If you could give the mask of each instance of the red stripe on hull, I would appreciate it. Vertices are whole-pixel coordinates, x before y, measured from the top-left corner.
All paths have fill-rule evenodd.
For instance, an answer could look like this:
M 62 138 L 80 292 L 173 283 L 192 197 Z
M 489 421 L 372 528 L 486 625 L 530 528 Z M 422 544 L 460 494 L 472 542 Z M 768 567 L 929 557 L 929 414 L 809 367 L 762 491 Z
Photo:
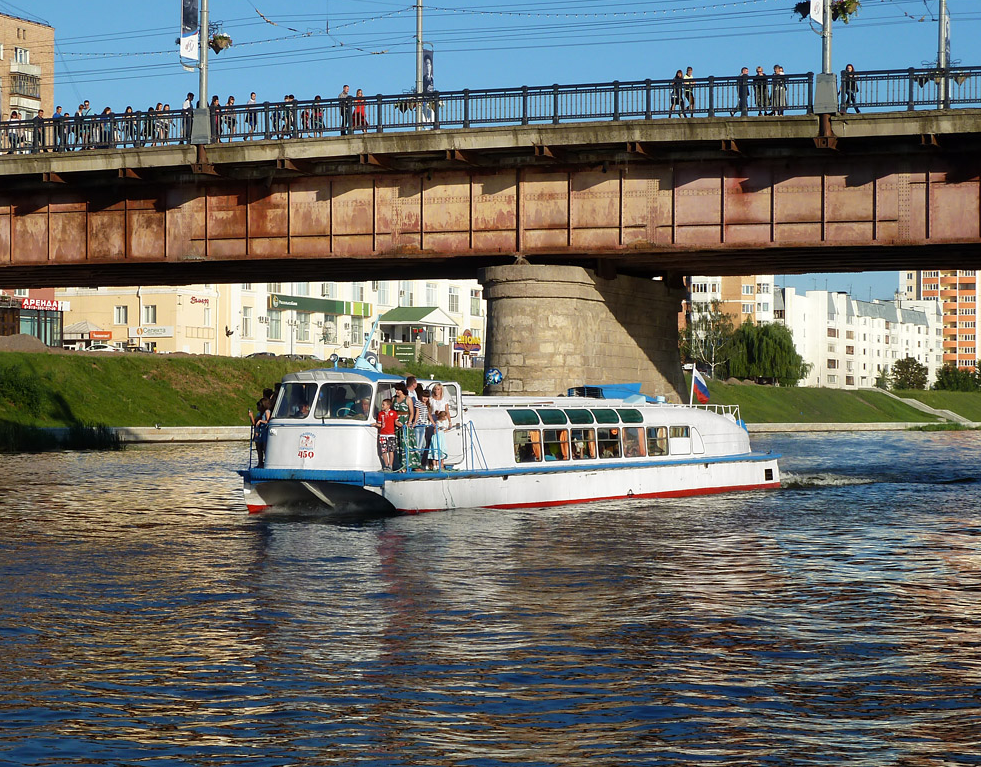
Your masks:
M 493 505 L 481 507 L 491 509 L 509 509 L 551 507 L 584 503 L 618 500 L 631 500 L 653 498 L 672 498 L 719 494 L 729 492 L 777 489 L 781 486 L 779 482 L 752 485 L 711 488 L 690 489 L 644 494 L 621 495 L 553 501 Z M 444 510 L 436 508 L 430 509 L 398 509 L 402 514 L 418 514 Z

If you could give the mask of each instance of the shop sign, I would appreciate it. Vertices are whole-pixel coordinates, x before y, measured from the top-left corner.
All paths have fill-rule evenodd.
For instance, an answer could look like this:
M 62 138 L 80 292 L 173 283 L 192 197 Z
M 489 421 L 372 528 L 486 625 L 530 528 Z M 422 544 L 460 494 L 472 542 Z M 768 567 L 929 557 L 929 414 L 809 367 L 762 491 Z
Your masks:
M 128 327 L 128 333 L 131 338 L 135 337 L 139 339 L 148 338 L 169 338 L 174 336 L 174 326 L 142 326 L 140 327 Z
M 68 311 L 70 307 L 69 303 L 52 299 L 30 298 L 23 298 L 21 308 L 25 310 L 58 311 Z
M 107 341 L 112 340 L 112 331 L 94 330 L 89 332 L 89 336 L 90 340 L 94 340 Z
M 382 353 L 387 355 L 393 357 L 401 363 L 405 363 L 412 364 L 416 362 L 416 358 L 417 352 L 415 344 L 403 343 L 397 344 L 384 344 L 382 347 Z
M 349 302 L 331 299 L 321 299 L 302 296 L 291 296 L 279 294 L 269 294 L 267 301 L 267 308 L 271 310 L 290 310 L 310 312 L 321 312 L 328 315 L 342 315 L 358 317 L 370 317 L 372 313 L 371 303 Z
M 208 298 L 200 298 L 192 296 L 190 299 L 190 303 L 193 305 L 198 304 L 209 305 L 210 299 Z
M 472 330 L 468 329 L 458 336 L 454 345 L 454 350 L 467 352 L 472 355 L 480 352 L 481 348 L 481 341 L 479 336 L 474 334 Z

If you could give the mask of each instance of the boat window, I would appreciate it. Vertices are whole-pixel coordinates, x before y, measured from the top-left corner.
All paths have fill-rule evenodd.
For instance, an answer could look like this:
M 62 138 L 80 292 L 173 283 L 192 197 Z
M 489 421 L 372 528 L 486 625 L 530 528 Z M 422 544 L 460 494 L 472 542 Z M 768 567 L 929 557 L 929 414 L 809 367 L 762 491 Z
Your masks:
M 617 411 L 623 423 L 643 423 L 644 418 L 641 412 L 635 409 L 618 409 Z
M 507 411 L 514 425 L 536 425 L 540 423 L 539 417 L 534 410 L 527 409 L 514 409 Z
M 514 454 L 516 463 L 537 462 L 542 461 L 542 454 L 541 435 L 538 430 L 514 430 Z
M 599 428 L 597 431 L 597 439 L 600 457 L 603 458 L 617 458 L 621 456 L 620 435 L 620 428 Z
M 611 409 L 594 409 L 592 411 L 597 423 L 604 424 L 614 424 L 619 423 L 619 419 L 615 410 Z
M 543 424 L 558 425 L 565 424 L 568 422 L 565 413 L 560 410 L 536 410 Z
M 545 461 L 568 461 L 570 456 L 569 435 L 568 429 L 545 429 L 543 432 L 543 452 Z
M 583 410 L 564 410 L 569 419 L 569 422 L 575 424 L 592 424 L 594 421 L 593 417 L 590 411 L 582 409 Z
M 322 385 L 313 416 L 318 419 L 344 419 L 364 421 L 368 420 L 372 411 L 371 399 L 372 391 L 371 385 L 367 383 L 329 383 Z
M 623 429 L 623 443 L 624 457 L 642 457 L 646 455 L 645 446 L 644 431 L 643 427 L 627 427 Z
M 655 456 L 667 455 L 668 451 L 668 436 L 667 427 L 660 426 L 658 427 L 650 427 L 647 429 L 648 443 L 648 455 Z
M 305 418 L 309 413 L 315 400 L 317 388 L 317 383 L 287 383 L 282 388 L 282 392 L 277 402 L 276 408 L 273 414 L 273 418 L 283 418 L 298 419 Z
M 574 460 L 591 459 L 596 458 L 597 453 L 596 449 L 595 434 L 594 429 L 570 429 L 571 436 L 572 456 Z
M 671 426 L 669 429 L 669 447 L 671 455 L 687 455 L 692 453 L 692 441 L 690 438 L 690 431 L 688 426 Z

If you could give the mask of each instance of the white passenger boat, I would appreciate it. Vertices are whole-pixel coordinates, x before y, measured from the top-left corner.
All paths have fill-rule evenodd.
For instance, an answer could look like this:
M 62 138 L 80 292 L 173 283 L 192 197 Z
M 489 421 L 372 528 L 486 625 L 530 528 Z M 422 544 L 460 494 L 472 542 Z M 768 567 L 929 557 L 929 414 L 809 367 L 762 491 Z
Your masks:
M 405 379 L 373 369 L 342 369 L 334 368 L 291 373 L 283 379 L 269 424 L 264 467 L 243 470 L 245 503 L 251 513 L 299 505 L 324 505 L 336 511 L 367 513 L 415 513 L 464 507 L 507 508 L 551 506 L 601 500 L 689 496 L 780 487 L 777 455 L 752 451 L 748 434 L 735 406 L 683 406 L 654 401 L 630 389 L 619 399 L 575 395 L 594 391 L 569 392 L 574 396 L 547 398 L 464 396 L 456 382 L 442 382 L 453 426 L 443 433 L 435 470 L 384 471 L 374 421 L 383 399 L 393 397 L 394 386 Z M 609 396 L 611 391 L 600 388 L 594 393 Z

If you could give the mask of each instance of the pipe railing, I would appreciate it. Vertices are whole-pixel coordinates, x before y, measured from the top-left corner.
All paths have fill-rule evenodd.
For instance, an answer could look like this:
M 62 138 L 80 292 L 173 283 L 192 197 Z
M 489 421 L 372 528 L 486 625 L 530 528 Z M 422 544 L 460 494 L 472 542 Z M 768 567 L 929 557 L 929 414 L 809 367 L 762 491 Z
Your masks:
M 666 118 L 679 114 L 708 118 L 812 113 L 814 73 L 697 78 L 680 84 L 670 79 L 569 85 L 553 85 L 372 96 L 212 107 L 211 128 L 213 142 L 318 138 L 336 135 L 520 125 L 536 125 Z M 190 143 L 191 111 L 173 110 L 9 121 L 0 123 L 0 153 L 28 153 L 163 146 Z M 840 107 L 879 110 L 947 109 L 956 106 L 981 106 L 981 67 L 954 67 L 841 73 Z

